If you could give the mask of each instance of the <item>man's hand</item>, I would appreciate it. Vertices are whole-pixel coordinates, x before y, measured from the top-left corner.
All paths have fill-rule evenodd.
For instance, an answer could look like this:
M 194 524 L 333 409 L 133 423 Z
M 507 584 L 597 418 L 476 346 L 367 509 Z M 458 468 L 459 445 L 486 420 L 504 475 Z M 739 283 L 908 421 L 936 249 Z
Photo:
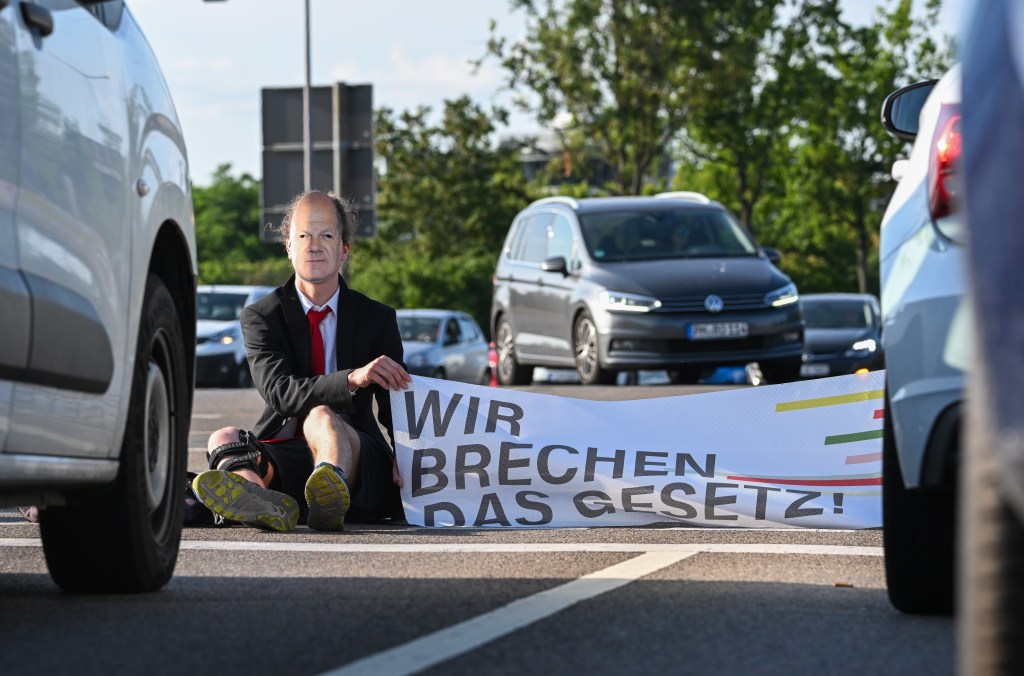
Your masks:
M 348 382 L 350 389 L 367 387 L 373 384 L 379 385 L 386 390 L 406 389 L 412 379 L 402 366 L 387 356 L 382 355 L 363 367 L 353 370 L 349 373 Z
M 404 483 L 400 475 L 396 458 L 393 463 L 393 481 L 399 488 L 403 487 Z

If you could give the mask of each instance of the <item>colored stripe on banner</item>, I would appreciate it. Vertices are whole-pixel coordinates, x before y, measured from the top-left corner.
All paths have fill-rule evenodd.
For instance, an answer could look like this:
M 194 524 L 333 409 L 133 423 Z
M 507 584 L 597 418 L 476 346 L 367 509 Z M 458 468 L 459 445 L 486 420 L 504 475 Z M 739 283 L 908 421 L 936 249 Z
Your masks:
M 847 456 L 844 463 L 848 465 L 853 464 L 859 464 L 883 460 L 881 451 L 876 453 L 871 453 Z
M 849 443 L 873 439 L 881 439 L 883 436 L 883 430 L 871 430 L 863 432 L 826 436 L 824 445 L 831 445 Z
M 882 399 L 885 391 L 880 389 L 850 394 L 787 402 L 781 402 L 776 405 L 776 412 L 782 412 L 800 410 L 812 408 L 823 407 L 866 401 L 877 399 Z
M 793 479 L 762 477 L 726 476 L 728 480 L 758 483 L 766 483 L 784 485 L 817 486 L 858 486 L 881 485 L 882 480 L 880 476 L 838 479 Z

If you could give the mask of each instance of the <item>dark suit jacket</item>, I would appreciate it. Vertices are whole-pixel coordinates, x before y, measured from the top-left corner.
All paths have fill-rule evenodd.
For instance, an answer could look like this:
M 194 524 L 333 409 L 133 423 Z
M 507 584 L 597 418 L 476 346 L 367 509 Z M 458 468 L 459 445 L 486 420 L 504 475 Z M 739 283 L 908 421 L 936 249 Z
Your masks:
M 350 370 L 364 366 L 383 354 L 403 364 L 403 349 L 394 309 L 350 289 L 339 275 L 340 288 L 337 323 L 337 372 L 313 377 L 310 368 L 311 350 L 309 324 L 298 297 L 294 275 L 272 293 L 242 310 L 240 319 L 248 360 L 255 385 L 267 404 L 253 431 L 261 439 L 274 438 L 290 420 L 300 423 L 314 406 L 325 405 L 338 412 L 347 414 L 356 427 L 387 444 L 373 415 L 372 404 L 376 397 L 380 422 L 394 440 L 389 393 L 377 385 L 358 390 L 354 397 L 349 394 L 347 379 Z

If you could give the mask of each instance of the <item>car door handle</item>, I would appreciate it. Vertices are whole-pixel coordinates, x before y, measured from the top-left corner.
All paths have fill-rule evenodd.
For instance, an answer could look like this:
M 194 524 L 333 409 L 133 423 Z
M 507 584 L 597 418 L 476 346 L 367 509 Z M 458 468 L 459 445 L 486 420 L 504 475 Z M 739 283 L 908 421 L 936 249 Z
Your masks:
M 26 24 L 37 29 L 41 37 L 45 37 L 49 35 L 53 32 L 54 24 L 52 15 L 49 10 L 33 3 L 23 2 L 21 4 L 22 17 Z

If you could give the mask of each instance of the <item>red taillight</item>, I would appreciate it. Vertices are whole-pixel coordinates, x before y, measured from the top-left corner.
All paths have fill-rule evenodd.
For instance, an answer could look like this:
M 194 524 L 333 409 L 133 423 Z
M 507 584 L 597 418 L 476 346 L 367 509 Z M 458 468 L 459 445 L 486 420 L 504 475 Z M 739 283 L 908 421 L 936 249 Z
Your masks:
M 959 194 L 957 167 L 961 152 L 961 116 L 959 104 L 948 104 L 941 107 L 930 154 L 928 190 L 930 211 L 933 220 L 949 215 L 957 205 Z

